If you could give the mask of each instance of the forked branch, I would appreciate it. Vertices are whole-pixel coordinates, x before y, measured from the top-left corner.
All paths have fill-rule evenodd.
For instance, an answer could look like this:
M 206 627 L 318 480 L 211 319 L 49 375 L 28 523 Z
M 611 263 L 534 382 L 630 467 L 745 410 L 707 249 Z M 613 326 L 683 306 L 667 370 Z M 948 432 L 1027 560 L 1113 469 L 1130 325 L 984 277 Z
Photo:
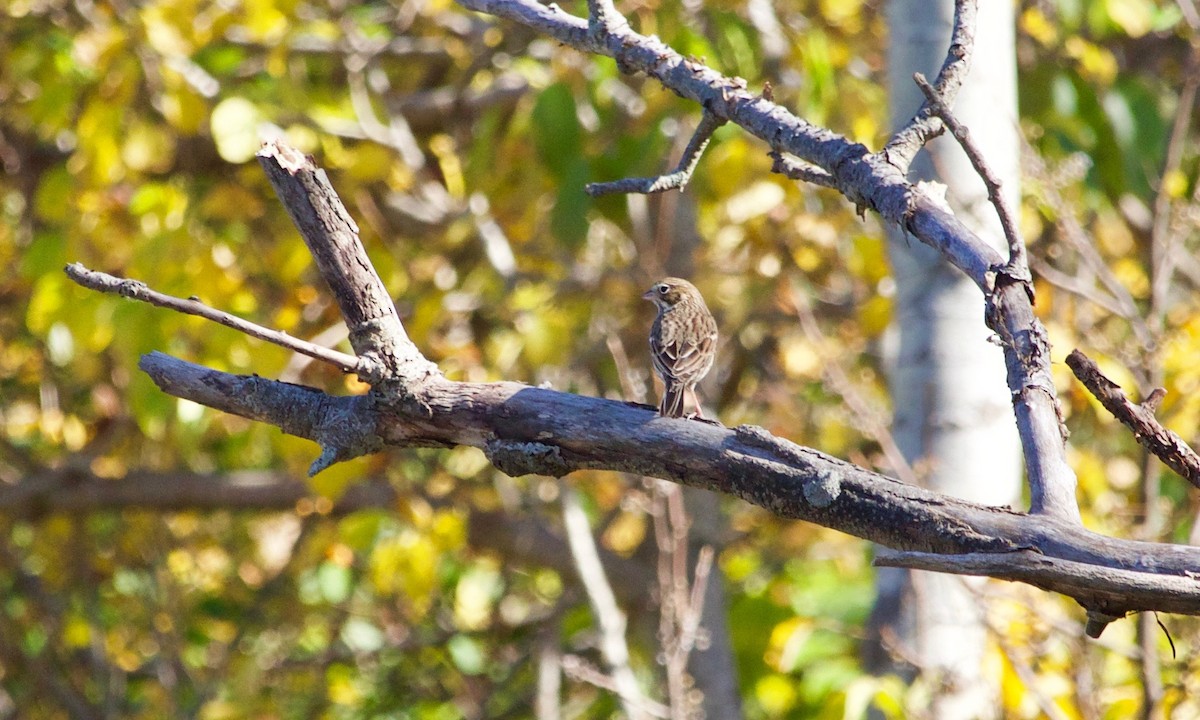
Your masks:
M 839 191 L 861 211 L 874 210 L 883 218 L 933 248 L 980 287 L 985 301 L 985 320 L 1003 349 L 1017 425 L 1026 461 L 1032 511 L 1079 524 L 1081 516 L 1075 498 L 1076 478 L 1066 458 L 1065 435 L 1051 373 L 1048 335 L 1033 311 L 1027 283 L 996 282 L 1005 267 L 1005 258 L 923 190 L 906 180 L 905 152 L 890 144 L 877 154 L 829 130 L 813 126 L 765 96 L 748 91 L 745 79 L 727 77 L 665 45 L 658 37 L 638 34 L 625 25 L 597 34 L 588 33 L 589 20 L 569 14 L 557 5 L 544 5 L 536 0 L 457 0 L 464 7 L 517 22 L 582 51 L 612 57 L 623 72 L 643 72 L 681 97 L 695 102 L 709 114 L 735 124 L 766 143 L 783 168 L 803 170 L 803 174 Z M 942 96 L 951 100 L 967 68 L 974 13 L 974 2 L 959 0 L 954 43 L 936 83 Z M 908 135 L 927 138 L 923 130 L 913 129 Z M 921 124 L 922 113 L 912 123 Z
M 1110 413 L 1133 432 L 1135 439 L 1152 454 L 1190 483 L 1200 489 L 1200 456 L 1177 434 L 1161 425 L 1154 415 L 1166 392 L 1158 387 L 1140 404 L 1130 401 L 1118 385 L 1103 374 L 1098 365 L 1077 348 L 1068 355 L 1066 362 L 1077 378 L 1101 403 Z
M 1134 542 L 1101 536 L 1052 516 L 977 505 L 907 485 L 784 440 L 751 425 L 729 429 L 718 424 L 660 417 L 650 406 L 581 396 L 509 382 L 471 383 L 449 381 L 434 369 L 413 383 L 406 370 L 432 364 L 402 335 L 412 354 L 405 363 L 386 368 L 367 396 L 335 397 L 298 385 L 216 371 L 154 352 L 143 357 L 140 366 L 166 393 L 277 426 L 286 432 L 318 441 L 324 449 L 312 472 L 343 459 L 383 449 L 466 445 L 481 448 L 497 468 L 511 475 L 535 473 L 559 477 L 579 469 L 605 469 L 651 476 L 737 496 L 785 518 L 806 520 L 858 536 L 904 553 L 911 563 L 945 557 L 944 570 L 1020 580 L 1073 597 L 1096 617 L 1118 618 L 1128 612 L 1146 610 L 1200 614 L 1200 548 Z M 309 241 L 332 245 L 314 248 L 314 256 L 361 258 L 370 267 L 358 238 L 317 233 Z M 330 193 L 304 183 L 298 195 L 283 195 L 289 203 L 301 203 L 297 216 L 322 201 L 341 203 Z M 366 317 L 371 296 L 347 294 L 339 300 L 356 305 L 346 319 Z M 356 347 L 369 354 L 388 344 L 362 327 Z M 346 264 L 317 263 L 332 287 L 342 283 Z M 1040 558 L 1035 572 L 1029 571 L 1030 557 Z M 973 558 L 966 566 L 955 558 Z
M 649 194 L 684 188 L 690 180 L 713 134 L 725 121 L 705 112 L 685 149 L 677 166 L 671 173 L 655 177 L 632 178 L 600 183 L 590 183 L 585 186 L 585 192 L 592 197 L 618 193 L 632 193 Z

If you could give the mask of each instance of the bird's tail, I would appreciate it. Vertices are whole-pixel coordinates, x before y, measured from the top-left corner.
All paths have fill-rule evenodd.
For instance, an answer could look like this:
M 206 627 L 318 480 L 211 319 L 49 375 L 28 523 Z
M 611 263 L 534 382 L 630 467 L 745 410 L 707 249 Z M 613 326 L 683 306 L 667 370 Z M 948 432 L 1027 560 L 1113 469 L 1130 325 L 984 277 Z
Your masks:
M 661 415 L 667 417 L 682 417 L 683 415 L 686 393 L 686 386 L 682 384 L 672 384 L 665 387 L 659 409 Z

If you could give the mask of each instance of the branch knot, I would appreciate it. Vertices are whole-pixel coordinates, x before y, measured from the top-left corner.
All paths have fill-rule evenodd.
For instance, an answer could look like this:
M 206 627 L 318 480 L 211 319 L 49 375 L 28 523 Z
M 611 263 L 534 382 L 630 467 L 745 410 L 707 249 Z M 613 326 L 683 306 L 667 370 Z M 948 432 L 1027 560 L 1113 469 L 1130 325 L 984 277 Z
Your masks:
M 494 466 L 506 474 L 515 477 L 531 474 L 547 475 L 558 478 L 567 475 L 574 469 L 563 457 L 558 447 L 535 442 L 526 442 L 494 439 L 488 441 L 484 448 L 485 455 Z

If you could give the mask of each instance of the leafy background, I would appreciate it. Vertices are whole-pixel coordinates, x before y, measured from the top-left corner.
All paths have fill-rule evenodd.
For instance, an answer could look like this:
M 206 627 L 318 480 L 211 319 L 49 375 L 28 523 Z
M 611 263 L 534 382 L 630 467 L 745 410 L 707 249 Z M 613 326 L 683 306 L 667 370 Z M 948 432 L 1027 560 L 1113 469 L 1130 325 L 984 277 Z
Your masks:
M 475 450 L 392 452 L 339 465 L 308 481 L 313 496 L 231 504 L 214 490 L 301 479 L 317 450 L 309 443 L 163 395 L 135 368 L 140 354 L 157 349 L 223 370 L 289 379 L 336 393 L 363 393 L 361 383 L 218 326 L 74 287 L 60 269 L 76 260 L 298 335 L 339 341 L 338 318 L 303 246 L 253 158 L 263 136 L 278 136 L 316 156 L 361 227 L 363 240 L 416 342 L 453 379 L 543 381 L 570 392 L 642 400 L 654 396 L 643 342 L 653 310 L 638 295 L 663 272 L 694 276 L 724 330 L 719 365 L 703 391 L 726 425 L 749 422 L 838 456 L 889 471 L 879 445 L 889 412 L 884 379 L 892 288 L 880 226 L 828 192 L 774 178 L 763 147 L 730 125 L 720 129 L 686 194 L 589 200 L 584 183 L 658 172 L 674 161 L 698 118 L 696 110 L 648 80 L 439 0 L 386 3 L 9 0 L 0 15 L 0 484 L 0 712 L 7 717 L 527 717 L 539 653 L 549 646 L 594 655 L 592 620 L 570 570 L 507 538 L 523 520 L 557 529 L 559 485 L 541 478 L 504 478 Z M 1200 412 L 1197 128 L 1189 119 L 1200 38 L 1187 1 L 1056 0 L 1020 3 L 1021 128 L 1029 143 L 1022 223 L 1038 268 L 1038 307 L 1060 357 L 1078 346 L 1103 359 L 1105 370 L 1137 394 L 1167 388 L 1159 418 L 1194 444 Z M 866 543 L 727 500 L 722 554 L 739 678 L 748 717 L 859 717 L 870 701 L 894 718 L 915 711 L 930 688 L 867 675 L 858 660 L 874 590 Z M 769 80 L 780 103 L 874 148 L 885 138 L 884 20 L 878 3 L 810 0 L 778 7 L 776 36 L 738 2 L 661 4 L 651 0 L 626 8 L 636 27 L 756 87 Z M 989 582 L 990 661 L 1007 717 L 1128 718 L 1141 703 L 1144 673 L 1131 621 L 1113 624 L 1100 641 L 1085 641 L 1079 608 L 1025 587 Z M 1181 480 L 1158 466 L 1055 364 L 1087 526 L 1118 536 L 1195 543 L 1200 502 Z M 640 481 L 593 471 L 568 478 L 583 493 L 603 548 L 634 560 L 652 540 Z M 1200 717 L 1200 624 L 1163 616 L 1175 645 L 1157 637 L 1166 717 Z M 648 687 L 657 687 L 651 604 L 631 606 L 634 665 Z M 611 695 L 569 679 L 562 702 L 580 717 L 607 717 L 617 710 Z M 107 492 L 134 484 L 133 499 L 49 510 L 44 501 L 85 483 Z M 1155 227 L 1177 265 L 1168 280 L 1154 263 Z M 348 503 L 361 487 L 385 488 L 384 503 Z

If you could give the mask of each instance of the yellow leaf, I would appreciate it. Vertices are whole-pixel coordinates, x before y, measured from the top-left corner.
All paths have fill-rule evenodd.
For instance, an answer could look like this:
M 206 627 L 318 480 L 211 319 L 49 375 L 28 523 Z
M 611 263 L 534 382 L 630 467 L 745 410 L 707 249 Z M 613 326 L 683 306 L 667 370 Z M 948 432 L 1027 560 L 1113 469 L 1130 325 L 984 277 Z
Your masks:
M 788 376 L 812 379 L 818 377 L 823 363 L 817 349 L 804 337 L 797 335 L 789 335 L 780 339 L 780 352 L 784 369 Z
M 1162 187 L 1169 197 L 1177 199 L 1182 198 L 1187 191 L 1188 187 L 1188 179 L 1186 174 L 1181 170 L 1177 168 L 1171 170 L 1163 176 Z
M 259 149 L 262 141 L 259 130 L 265 120 L 257 107 L 247 99 L 239 97 L 230 97 L 217 105 L 213 110 L 210 121 L 211 130 L 218 152 L 223 159 L 231 163 L 242 163 L 251 160 Z
M 1056 25 L 1048 19 L 1044 13 L 1034 7 L 1023 12 L 1020 18 L 1021 29 L 1028 35 L 1043 46 L 1047 46 L 1055 43 L 1058 37 Z
M 647 525 L 646 516 L 642 513 L 621 512 L 605 530 L 603 538 L 604 544 L 615 552 L 626 555 L 630 554 L 640 545 L 646 534 Z
M 757 700 L 767 715 L 773 717 L 782 716 L 796 706 L 798 698 L 795 679 L 776 674 L 771 674 L 759 679 L 755 685 L 754 693 Z
M 1106 10 L 1111 20 L 1120 27 L 1132 38 L 1139 38 L 1146 34 L 1152 28 L 1152 14 L 1155 10 L 1153 4 L 1144 0 L 1106 0 Z

